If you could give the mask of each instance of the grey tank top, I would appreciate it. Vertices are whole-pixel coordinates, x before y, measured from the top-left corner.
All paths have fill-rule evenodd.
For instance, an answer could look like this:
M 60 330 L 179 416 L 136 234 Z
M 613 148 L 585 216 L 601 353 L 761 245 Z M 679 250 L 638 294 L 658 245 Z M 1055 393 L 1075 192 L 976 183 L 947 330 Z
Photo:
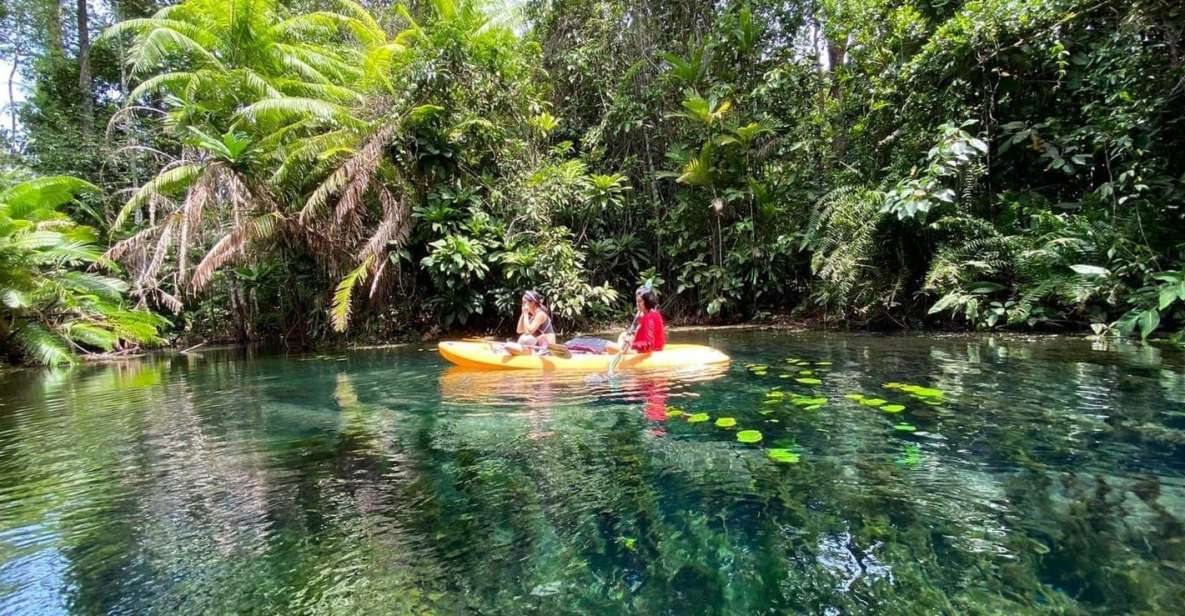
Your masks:
M 553 334 L 555 333 L 550 312 L 544 311 L 547 316 L 547 319 L 544 324 L 531 334 L 536 337 L 548 334 Z

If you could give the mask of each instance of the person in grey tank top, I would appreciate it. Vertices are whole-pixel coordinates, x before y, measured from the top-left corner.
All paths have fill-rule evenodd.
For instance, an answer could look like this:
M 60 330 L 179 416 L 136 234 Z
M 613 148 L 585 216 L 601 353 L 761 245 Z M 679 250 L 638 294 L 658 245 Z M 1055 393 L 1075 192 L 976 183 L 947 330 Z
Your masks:
M 539 353 L 547 350 L 549 344 L 556 344 L 556 335 L 550 311 L 545 305 L 542 296 L 537 292 L 532 290 L 525 293 L 522 298 L 521 310 L 516 327 L 516 331 L 519 335 L 517 344 L 506 344 L 505 348 L 513 354 Z

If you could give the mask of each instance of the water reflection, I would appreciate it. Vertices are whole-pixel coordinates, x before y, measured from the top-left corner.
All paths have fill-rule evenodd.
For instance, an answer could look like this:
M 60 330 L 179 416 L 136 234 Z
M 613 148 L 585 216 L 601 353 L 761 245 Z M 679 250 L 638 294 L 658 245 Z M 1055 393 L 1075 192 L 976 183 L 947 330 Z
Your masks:
M 441 401 L 446 405 L 466 408 L 479 407 L 516 407 L 527 405 L 554 407 L 612 404 L 646 399 L 657 401 L 666 397 L 684 397 L 692 395 L 695 385 L 722 378 L 729 373 L 729 366 L 698 367 L 676 370 L 633 371 L 610 376 L 604 373 L 572 372 L 496 371 L 474 370 L 455 366 L 447 369 L 440 376 Z
M 1180 356 L 1119 345 L 1099 350 L 1087 341 L 968 336 L 918 337 L 823 334 L 712 333 L 707 341 L 737 359 L 732 369 L 603 375 L 447 370 L 435 355 L 400 349 L 329 355 L 164 357 L 56 373 L 0 374 L 0 613 L 667 613 L 1173 613 L 1185 593 L 1185 378 Z M 764 433 L 758 446 L 736 443 L 736 430 L 666 416 L 675 405 Z M 774 389 L 828 399 L 820 409 L 764 404 Z M 930 406 L 883 385 L 892 380 L 941 389 L 942 399 Z M 905 405 L 897 415 L 843 398 L 854 391 Z M 766 453 L 778 447 L 802 455 L 796 464 L 777 464 Z M 797 383 L 801 366 L 806 361 L 823 383 Z M 744 363 L 768 364 L 766 376 L 744 370 Z M 908 420 L 914 433 L 893 428 Z

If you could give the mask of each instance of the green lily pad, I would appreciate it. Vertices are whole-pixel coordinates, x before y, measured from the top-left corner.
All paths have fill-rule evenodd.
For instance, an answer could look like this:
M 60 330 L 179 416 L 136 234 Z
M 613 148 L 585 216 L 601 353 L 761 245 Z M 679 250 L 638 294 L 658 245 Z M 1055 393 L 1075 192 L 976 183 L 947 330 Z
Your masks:
M 818 404 L 815 405 L 812 405 L 804 407 L 803 406 L 803 410 L 808 411 L 815 411 L 821 408 L 824 405 Z
M 794 464 L 800 462 L 800 454 L 793 452 L 788 449 L 769 449 L 767 452 L 768 457 L 775 462 L 783 464 Z
M 705 413 L 696 413 L 688 416 L 687 421 L 690 423 L 696 423 L 705 422 L 709 420 L 710 418 L 709 414 Z
M 844 394 L 844 398 L 855 401 L 859 401 L 865 398 L 864 394 L 856 393 Z
M 913 432 L 917 430 L 916 426 L 906 423 L 899 423 L 893 426 L 895 430 L 905 432 Z
M 917 397 L 926 398 L 939 398 L 944 396 L 944 392 L 938 389 L 924 387 L 916 385 L 902 385 L 899 389 Z
M 682 410 L 675 408 L 666 411 L 666 416 L 669 418 L 675 418 L 684 415 L 684 413 Z
M 829 366 L 833 364 L 833 362 L 831 361 L 818 361 L 814 362 L 816 366 Z
M 791 377 L 791 375 L 787 374 L 783 374 L 779 375 L 779 378 L 784 379 L 792 378 Z
M 729 417 L 719 417 L 715 422 L 716 427 L 723 428 L 730 428 L 736 426 L 736 422 L 735 418 Z
M 896 404 L 887 404 L 880 407 L 880 411 L 881 410 L 887 413 L 899 413 L 905 410 L 906 407 L 904 405 Z
M 763 438 L 761 433 L 756 430 L 743 430 L 737 433 L 737 441 L 750 444 L 760 442 Z
M 799 383 L 806 385 L 820 385 L 823 383 L 820 379 L 808 377 L 794 379 Z
M 882 384 L 882 387 L 889 389 L 898 389 L 903 388 L 904 384 L 896 382 L 889 382 Z
M 810 376 L 815 374 L 812 370 L 802 370 L 798 372 L 798 375 L 803 376 Z
M 860 400 L 860 404 L 868 406 L 877 407 L 881 406 L 887 403 L 887 401 L 883 399 L 877 398 L 865 398 Z

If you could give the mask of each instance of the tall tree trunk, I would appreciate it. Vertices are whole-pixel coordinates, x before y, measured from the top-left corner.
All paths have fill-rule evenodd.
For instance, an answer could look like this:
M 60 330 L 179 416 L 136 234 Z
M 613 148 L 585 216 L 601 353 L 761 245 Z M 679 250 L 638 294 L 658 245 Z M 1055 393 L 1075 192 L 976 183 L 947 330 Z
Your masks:
M 46 0 L 46 40 L 49 55 L 59 57 L 64 56 L 63 45 L 60 0 Z
M 12 64 L 8 80 L 7 91 L 9 102 L 9 108 L 11 124 L 11 132 L 9 137 L 12 154 L 16 156 L 17 150 L 17 107 L 15 103 L 14 86 L 15 76 L 21 59 L 19 51 L 15 51 L 12 60 Z
M 830 82 L 829 97 L 832 101 L 841 101 L 843 94 L 838 71 L 845 64 L 848 45 L 848 34 L 842 36 L 828 37 L 826 41 Z M 832 144 L 832 154 L 837 160 L 841 160 L 845 155 L 848 143 L 846 130 L 840 130 L 835 134 Z M 842 104 L 837 107 L 842 110 Z
M 89 136 L 93 130 L 93 104 L 92 81 L 90 58 L 89 20 L 87 0 L 77 0 L 77 17 L 79 48 L 79 76 L 81 123 L 83 134 Z

